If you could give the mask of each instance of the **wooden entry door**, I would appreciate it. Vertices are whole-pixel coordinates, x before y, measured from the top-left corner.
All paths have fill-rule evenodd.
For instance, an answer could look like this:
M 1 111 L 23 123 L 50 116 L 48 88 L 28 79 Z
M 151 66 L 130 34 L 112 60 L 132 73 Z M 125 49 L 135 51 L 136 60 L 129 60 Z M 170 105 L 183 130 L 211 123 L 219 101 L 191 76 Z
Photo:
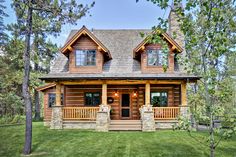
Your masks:
M 121 96 L 121 102 L 120 100 L 121 104 L 120 103 L 121 107 L 121 113 L 120 111 L 121 115 L 121 119 L 130 119 L 131 117 L 131 111 L 130 104 L 131 106 L 130 98 L 130 94 L 128 93 L 122 93 Z

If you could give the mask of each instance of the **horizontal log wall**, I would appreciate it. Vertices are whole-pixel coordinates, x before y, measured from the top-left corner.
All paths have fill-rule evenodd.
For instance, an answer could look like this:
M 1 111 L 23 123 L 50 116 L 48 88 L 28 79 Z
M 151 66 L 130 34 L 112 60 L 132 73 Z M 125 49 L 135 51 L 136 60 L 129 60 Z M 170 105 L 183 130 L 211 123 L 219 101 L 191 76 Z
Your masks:
M 86 92 L 96 92 L 100 93 L 100 97 L 102 94 L 101 86 L 95 86 L 97 85 L 91 86 L 76 86 L 70 85 L 72 86 L 65 86 L 65 106 L 76 107 L 81 107 L 85 106 L 85 97 L 84 97 Z M 99 105 L 101 104 L 97 104 L 97 106 Z
M 131 119 L 138 119 L 140 118 L 139 109 L 141 106 L 145 104 L 145 89 L 144 85 L 108 85 L 107 96 L 107 97 L 111 97 L 114 98 L 114 102 L 110 104 L 107 105 L 111 105 L 112 111 L 111 119 L 112 119 L 116 120 L 121 119 L 121 93 L 130 93 L 131 101 Z M 64 106 L 71 107 L 84 107 L 84 96 L 85 92 L 100 92 L 100 95 L 102 95 L 102 90 L 101 85 L 67 85 L 69 86 L 62 87 L 62 93 L 64 93 Z M 180 85 L 151 85 L 151 92 L 156 91 L 167 91 L 168 93 L 168 105 L 169 107 L 176 106 L 176 107 L 180 105 Z M 51 88 L 44 91 L 44 120 L 46 121 L 50 121 L 51 117 L 51 108 L 48 107 L 48 94 L 51 93 L 55 93 L 55 88 Z M 133 96 L 134 91 L 137 92 L 137 97 Z M 118 96 L 115 96 L 115 92 L 118 92 Z M 97 106 L 100 105 L 99 103 Z
M 43 98 L 44 102 L 44 121 L 47 122 L 51 121 L 52 109 L 48 107 L 49 92 L 50 93 L 55 93 L 55 88 L 51 88 L 44 91 L 44 100 Z

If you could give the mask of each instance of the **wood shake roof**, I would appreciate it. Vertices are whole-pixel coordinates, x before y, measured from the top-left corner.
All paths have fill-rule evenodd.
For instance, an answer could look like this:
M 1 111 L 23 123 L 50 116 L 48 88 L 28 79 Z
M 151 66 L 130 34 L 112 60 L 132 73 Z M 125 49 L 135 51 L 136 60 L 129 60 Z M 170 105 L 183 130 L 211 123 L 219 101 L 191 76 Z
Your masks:
M 100 30 L 94 29 L 90 31 L 109 51 L 112 58 L 104 63 L 103 68 L 103 72 L 99 74 L 75 74 L 69 73 L 68 69 L 68 58 L 60 52 L 54 64 L 51 69 L 50 73 L 40 78 L 44 80 L 71 79 L 162 79 L 166 78 L 173 79 L 196 79 L 200 77 L 191 75 L 178 72 L 171 73 L 153 74 L 145 74 L 141 72 L 141 62 L 133 58 L 133 51 L 139 44 L 143 42 L 144 39 L 140 37 L 140 32 L 147 33 L 151 33 L 151 30 L 143 29 L 131 29 L 109 30 Z M 66 42 L 67 44 L 73 37 L 79 30 L 72 30 Z

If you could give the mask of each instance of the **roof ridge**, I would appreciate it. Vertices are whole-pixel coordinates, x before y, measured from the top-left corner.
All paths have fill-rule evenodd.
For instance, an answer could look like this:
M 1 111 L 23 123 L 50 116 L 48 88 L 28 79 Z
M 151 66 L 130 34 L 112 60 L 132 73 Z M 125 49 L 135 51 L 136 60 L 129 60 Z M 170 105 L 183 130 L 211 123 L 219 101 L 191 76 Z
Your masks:
M 127 28 L 117 29 L 109 29 L 111 28 L 107 29 L 100 29 L 92 28 L 88 30 L 93 31 L 91 30 L 95 31 L 93 30 L 98 31 L 135 31 L 142 30 L 146 31 L 150 31 L 153 29 L 148 29 L 142 28 L 144 29 L 139 28 L 141 29 L 137 29 L 133 28 L 135 29 L 129 28 L 125 29 Z M 73 29 L 70 31 L 77 31 L 80 29 Z

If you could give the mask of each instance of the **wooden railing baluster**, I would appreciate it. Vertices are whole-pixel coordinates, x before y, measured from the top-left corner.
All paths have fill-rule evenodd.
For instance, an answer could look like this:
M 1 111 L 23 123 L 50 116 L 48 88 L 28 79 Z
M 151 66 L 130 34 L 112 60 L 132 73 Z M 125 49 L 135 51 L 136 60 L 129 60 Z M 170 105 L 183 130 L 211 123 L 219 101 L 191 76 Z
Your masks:
M 97 112 L 99 109 L 99 107 L 63 107 L 63 120 L 96 120 L 96 116 Z
M 178 115 L 179 117 L 180 107 L 153 107 L 154 115 L 154 119 L 177 119 Z

